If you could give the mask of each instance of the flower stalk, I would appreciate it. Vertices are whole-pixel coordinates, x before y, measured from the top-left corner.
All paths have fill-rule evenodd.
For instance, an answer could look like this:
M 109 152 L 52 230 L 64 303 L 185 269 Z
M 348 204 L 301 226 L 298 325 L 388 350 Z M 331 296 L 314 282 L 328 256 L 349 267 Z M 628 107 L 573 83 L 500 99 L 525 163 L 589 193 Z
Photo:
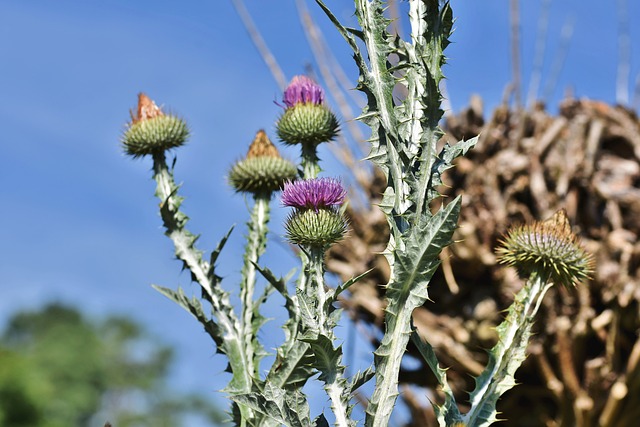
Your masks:
M 526 357 L 526 351 L 535 317 L 546 293 L 553 285 L 546 276 L 537 273 L 533 273 L 510 307 L 507 317 L 497 328 L 499 339 L 497 344 L 491 349 L 489 361 L 484 371 L 476 380 L 476 389 L 471 393 L 470 400 L 471 409 L 463 417 L 464 425 L 468 426 L 481 427 L 489 426 L 498 420 L 495 406 L 500 396 L 509 389 L 516 385 L 515 373 Z
M 236 162 L 228 173 L 228 180 L 231 186 L 238 192 L 252 195 L 254 202 L 247 227 L 248 231 L 243 259 L 242 278 L 240 285 L 241 315 L 241 331 L 248 363 L 246 369 L 256 378 L 260 378 L 259 363 L 265 352 L 257 338 L 257 333 L 264 320 L 254 302 L 254 297 L 256 282 L 256 269 L 260 256 L 264 254 L 266 248 L 271 197 L 273 193 L 281 188 L 285 182 L 295 179 L 297 175 L 296 167 L 290 161 L 283 159 L 264 131 L 259 130 L 248 150 L 245 159 Z
M 211 305 L 214 324 L 206 322 L 205 327 L 217 343 L 219 350 L 227 355 L 232 375 L 228 390 L 235 392 L 246 392 L 251 389 L 252 381 L 251 372 L 245 368 L 252 365 L 248 357 L 241 332 L 241 327 L 231 305 L 228 294 L 219 286 L 217 277 L 214 272 L 214 267 L 202 259 L 202 252 L 195 248 L 196 237 L 185 228 L 188 218 L 180 209 L 182 199 L 177 193 L 179 189 L 166 163 L 166 157 L 163 151 L 153 153 L 153 177 L 156 182 L 156 195 L 160 201 L 160 212 L 167 235 L 174 243 L 176 255 L 191 273 L 193 279 L 203 288 L 203 296 Z M 204 323 L 203 317 L 200 313 L 194 314 L 194 303 L 189 304 L 182 300 L 177 293 L 165 288 L 156 288 L 161 292 L 181 305 Z M 252 418 L 252 411 L 247 407 L 239 405 L 242 420 L 246 420 Z
M 246 368 L 255 378 L 259 378 L 259 358 L 260 354 L 256 355 L 256 350 L 260 351 L 261 347 L 256 338 L 254 327 L 255 314 L 254 297 L 256 281 L 256 266 L 260 257 L 265 252 L 270 212 L 270 194 L 256 194 L 249 222 L 247 223 L 248 231 L 243 259 L 242 278 L 240 290 L 240 295 L 242 315 L 241 320 L 241 335 L 244 339 L 244 345 L 248 363 Z
M 226 236 L 212 254 L 210 262 L 204 261 L 202 252 L 195 246 L 197 237 L 186 228 L 189 217 L 180 210 L 183 198 L 178 195 L 179 187 L 176 183 L 166 163 L 166 151 L 176 148 L 184 144 L 188 136 L 188 129 L 184 121 L 173 116 L 167 115 L 145 94 L 139 94 L 137 111 L 122 137 L 122 141 L 125 153 L 134 157 L 151 155 L 153 163 L 153 178 L 156 183 L 155 195 L 160 201 L 160 213 L 166 234 L 174 243 L 176 257 L 183 262 L 184 267 L 190 271 L 192 280 L 196 281 L 202 288 L 202 298 L 210 304 L 213 318 L 208 318 L 204 313 L 201 303 L 197 300 L 187 298 L 182 290 L 175 291 L 171 289 L 155 286 L 157 290 L 176 302 L 198 319 L 215 342 L 219 351 L 227 355 L 232 376 L 228 391 L 237 392 L 249 392 L 252 384 L 251 372 L 245 368 L 250 364 L 241 334 L 241 327 L 231 305 L 228 294 L 219 285 L 220 278 L 215 274 L 215 261 L 226 240 Z M 244 405 L 238 405 L 242 426 L 253 416 L 250 408 Z
M 325 383 L 325 390 L 330 399 L 337 427 L 349 427 L 355 425 L 349 418 L 349 395 L 344 367 L 341 363 L 342 355 L 341 347 L 334 348 L 335 337 L 334 330 L 337 324 L 337 312 L 329 298 L 324 279 L 324 255 L 327 248 L 332 244 L 341 239 L 346 231 L 346 221 L 339 209 L 347 193 L 338 180 L 327 178 L 318 178 L 286 184 L 282 194 L 283 204 L 294 208 L 294 213 L 289 216 L 286 224 L 288 240 L 300 246 L 307 262 L 304 267 L 305 284 L 296 291 L 301 310 L 300 323 L 300 340 L 309 344 L 311 353 L 315 356 L 312 366 L 320 372 L 319 379 Z
M 588 278 L 593 268 L 593 258 L 582 248 L 578 239 L 572 231 L 565 210 L 561 209 L 548 220 L 511 228 L 498 249 L 499 262 L 516 267 L 526 282 L 510 307 L 506 319 L 497 327 L 498 342 L 489 353 L 489 360 L 485 369 L 476 380 L 476 386 L 470 397 L 471 408 L 463 418 L 466 425 L 479 427 L 488 426 L 497 420 L 495 406 L 500 396 L 515 385 L 515 373 L 526 357 L 526 351 L 535 317 L 548 290 L 553 285 L 571 285 Z

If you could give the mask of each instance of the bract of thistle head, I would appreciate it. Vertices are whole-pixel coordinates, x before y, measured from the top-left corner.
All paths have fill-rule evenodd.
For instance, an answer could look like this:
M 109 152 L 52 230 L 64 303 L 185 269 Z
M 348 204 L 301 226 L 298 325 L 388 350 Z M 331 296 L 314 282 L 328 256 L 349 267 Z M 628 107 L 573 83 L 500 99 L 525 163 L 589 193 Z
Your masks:
M 308 103 L 302 104 L 302 103 L 286 109 L 276 124 L 276 129 L 278 136 L 283 143 L 290 145 L 294 145 L 298 144 L 315 146 L 321 143 L 330 141 L 336 138 L 339 130 L 339 124 L 335 115 L 324 105 Z
M 189 135 L 189 130 L 185 121 L 175 116 L 166 114 L 148 97 L 140 92 L 136 114 L 131 113 L 131 122 L 126 127 L 121 139 L 125 153 L 134 157 L 138 157 L 164 151 L 181 146 L 185 143 Z
M 311 210 L 296 210 L 290 214 L 285 223 L 286 237 L 291 243 L 306 247 L 324 249 L 337 242 L 343 238 L 347 230 L 347 221 L 342 213 L 334 209 L 321 209 L 317 211 Z
M 581 245 L 579 239 L 572 231 L 564 210 L 560 210 L 547 220 L 513 228 L 506 235 L 501 242 L 501 246 L 498 250 L 498 262 L 516 267 L 522 275 L 528 275 L 535 273 L 554 283 L 561 283 L 568 286 L 589 278 L 593 270 L 593 258 Z
M 277 149 L 271 142 L 264 131 L 259 130 L 248 151 L 246 158 L 235 163 L 228 173 L 229 184 L 238 192 L 247 192 L 255 194 L 270 194 L 282 188 L 285 182 L 289 182 L 297 178 L 297 167 L 290 161 L 282 158 Z
M 286 206 L 293 207 L 299 210 L 312 210 L 316 212 L 323 209 L 330 209 L 343 203 L 346 195 L 346 191 L 338 179 L 330 178 L 313 178 L 315 179 L 301 180 L 285 183 L 281 196 L 282 204 Z
M 323 103 L 324 99 L 324 92 L 322 88 L 309 77 L 302 75 L 294 76 L 284 92 L 283 101 L 287 108 L 290 108 L 300 103 L 304 104 L 309 103 L 319 105 Z

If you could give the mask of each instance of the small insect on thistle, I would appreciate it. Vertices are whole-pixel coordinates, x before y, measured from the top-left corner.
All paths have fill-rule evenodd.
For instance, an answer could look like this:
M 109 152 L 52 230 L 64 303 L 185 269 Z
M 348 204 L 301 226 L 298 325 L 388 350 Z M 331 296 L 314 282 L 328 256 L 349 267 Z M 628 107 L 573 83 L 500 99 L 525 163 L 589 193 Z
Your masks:
M 185 121 L 173 115 L 164 113 L 147 95 L 139 93 L 136 115 L 130 109 L 131 121 L 126 124 L 126 128 L 121 138 L 125 153 L 135 158 L 144 156 L 157 154 L 184 145 L 189 136 L 189 130 Z
M 572 285 L 583 280 L 588 279 L 593 271 L 593 257 L 581 246 L 579 238 L 572 231 L 565 210 L 561 209 L 550 218 L 546 220 L 512 228 L 501 242 L 501 246 L 498 250 L 498 262 L 516 267 L 521 274 L 525 276 L 535 273 L 542 275 L 552 282 Z
M 276 147 L 271 142 L 264 130 L 259 130 L 256 135 L 248 150 L 246 157 L 234 164 L 227 175 L 229 183 L 237 192 L 259 194 L 270 197 L 272 193 L 280 189 L 285 183 L 296 179 L 298 173 L 296 165 L 281 157 Z
M 164 115 L 160 107 L 157 106 L 154 101 L 150 99 L 147 95 L 143 93 L 139 93 L 138 96 L 137 114 L 134 116 L 133 110 L 130 110 L 130 115 L 133 124 L 142 120 L 145 120 Z

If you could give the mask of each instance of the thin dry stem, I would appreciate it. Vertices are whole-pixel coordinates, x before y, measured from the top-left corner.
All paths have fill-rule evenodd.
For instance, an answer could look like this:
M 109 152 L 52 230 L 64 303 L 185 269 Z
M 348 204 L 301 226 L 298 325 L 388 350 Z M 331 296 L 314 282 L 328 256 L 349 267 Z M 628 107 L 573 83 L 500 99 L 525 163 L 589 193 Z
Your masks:
M 284 90 L 287 84 L 287 80 L 284 73 L 273 55 L 248 11 L 243 0 L 232 0 L 233 5 L 241 19 L 243 24 L 256 48 L 281 90 Z

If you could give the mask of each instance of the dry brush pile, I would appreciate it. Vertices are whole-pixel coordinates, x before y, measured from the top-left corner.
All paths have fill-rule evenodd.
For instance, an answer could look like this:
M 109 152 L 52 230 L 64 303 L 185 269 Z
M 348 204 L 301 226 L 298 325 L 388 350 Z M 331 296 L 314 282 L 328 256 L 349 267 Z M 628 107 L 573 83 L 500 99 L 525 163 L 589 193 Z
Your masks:
M 508 392 L 498 406 L 510 426 L 635 426 L 640 415 L 640 242 L 640 121 L 632 111 L 591 100 L 564 100 L 557 115 L 548 114 L 541 105 L 528 112 L 499 107 L 486 122 L 480 100 L 475 98 L 468 109 L 446 120 L 444 141 L 454 142 L 481 134 L 478 146 L 449 171 L 443 193 L 453 196 L 463 192 L 463 207 L 455 244 L 442 254 L 442 265 L 430 288 L 432 302 L 414 312 L 414 324 L 436 349 L 457 394 L 473 388 L 469 374 L 479 375 L 487 358 L 484 349 L 495 344 L 495 327 L 521 285 L 515 271 L 496 264 L 494 249 L 507 227 L 551 216 L 556 210 L 564 208 L 573 227 L 597 262 L 593 280 L 573 288 L 554 287 L 547 296 L 529 352 L 529 357 L 516 376 L 521 385 Z M 383 250 L 388 238 L 386 220 L 375 204 L 385 185 L 381 173 L 362 188 L 374 207 L 350 209 L 352 233 L 341 245 L 334 246 L 327 257 L 327 266 L 344 281 L 373 267 L 369 276 L 352 288 L 352 295 L 342 303 L 356 321 L 383 327 L 384 285 L 389 280 L 385 258 L 376 254 Z M 415 390 L 407 387 L 402 395 L 413 414 L 413 426 L 436 425 L 430 409 L 419 403 Z M 436 383 L 426 367 L 402 372 L 401 382 L 432 388 Z M 371 334 L 372 345 L 377 346 L 376 334 Z

